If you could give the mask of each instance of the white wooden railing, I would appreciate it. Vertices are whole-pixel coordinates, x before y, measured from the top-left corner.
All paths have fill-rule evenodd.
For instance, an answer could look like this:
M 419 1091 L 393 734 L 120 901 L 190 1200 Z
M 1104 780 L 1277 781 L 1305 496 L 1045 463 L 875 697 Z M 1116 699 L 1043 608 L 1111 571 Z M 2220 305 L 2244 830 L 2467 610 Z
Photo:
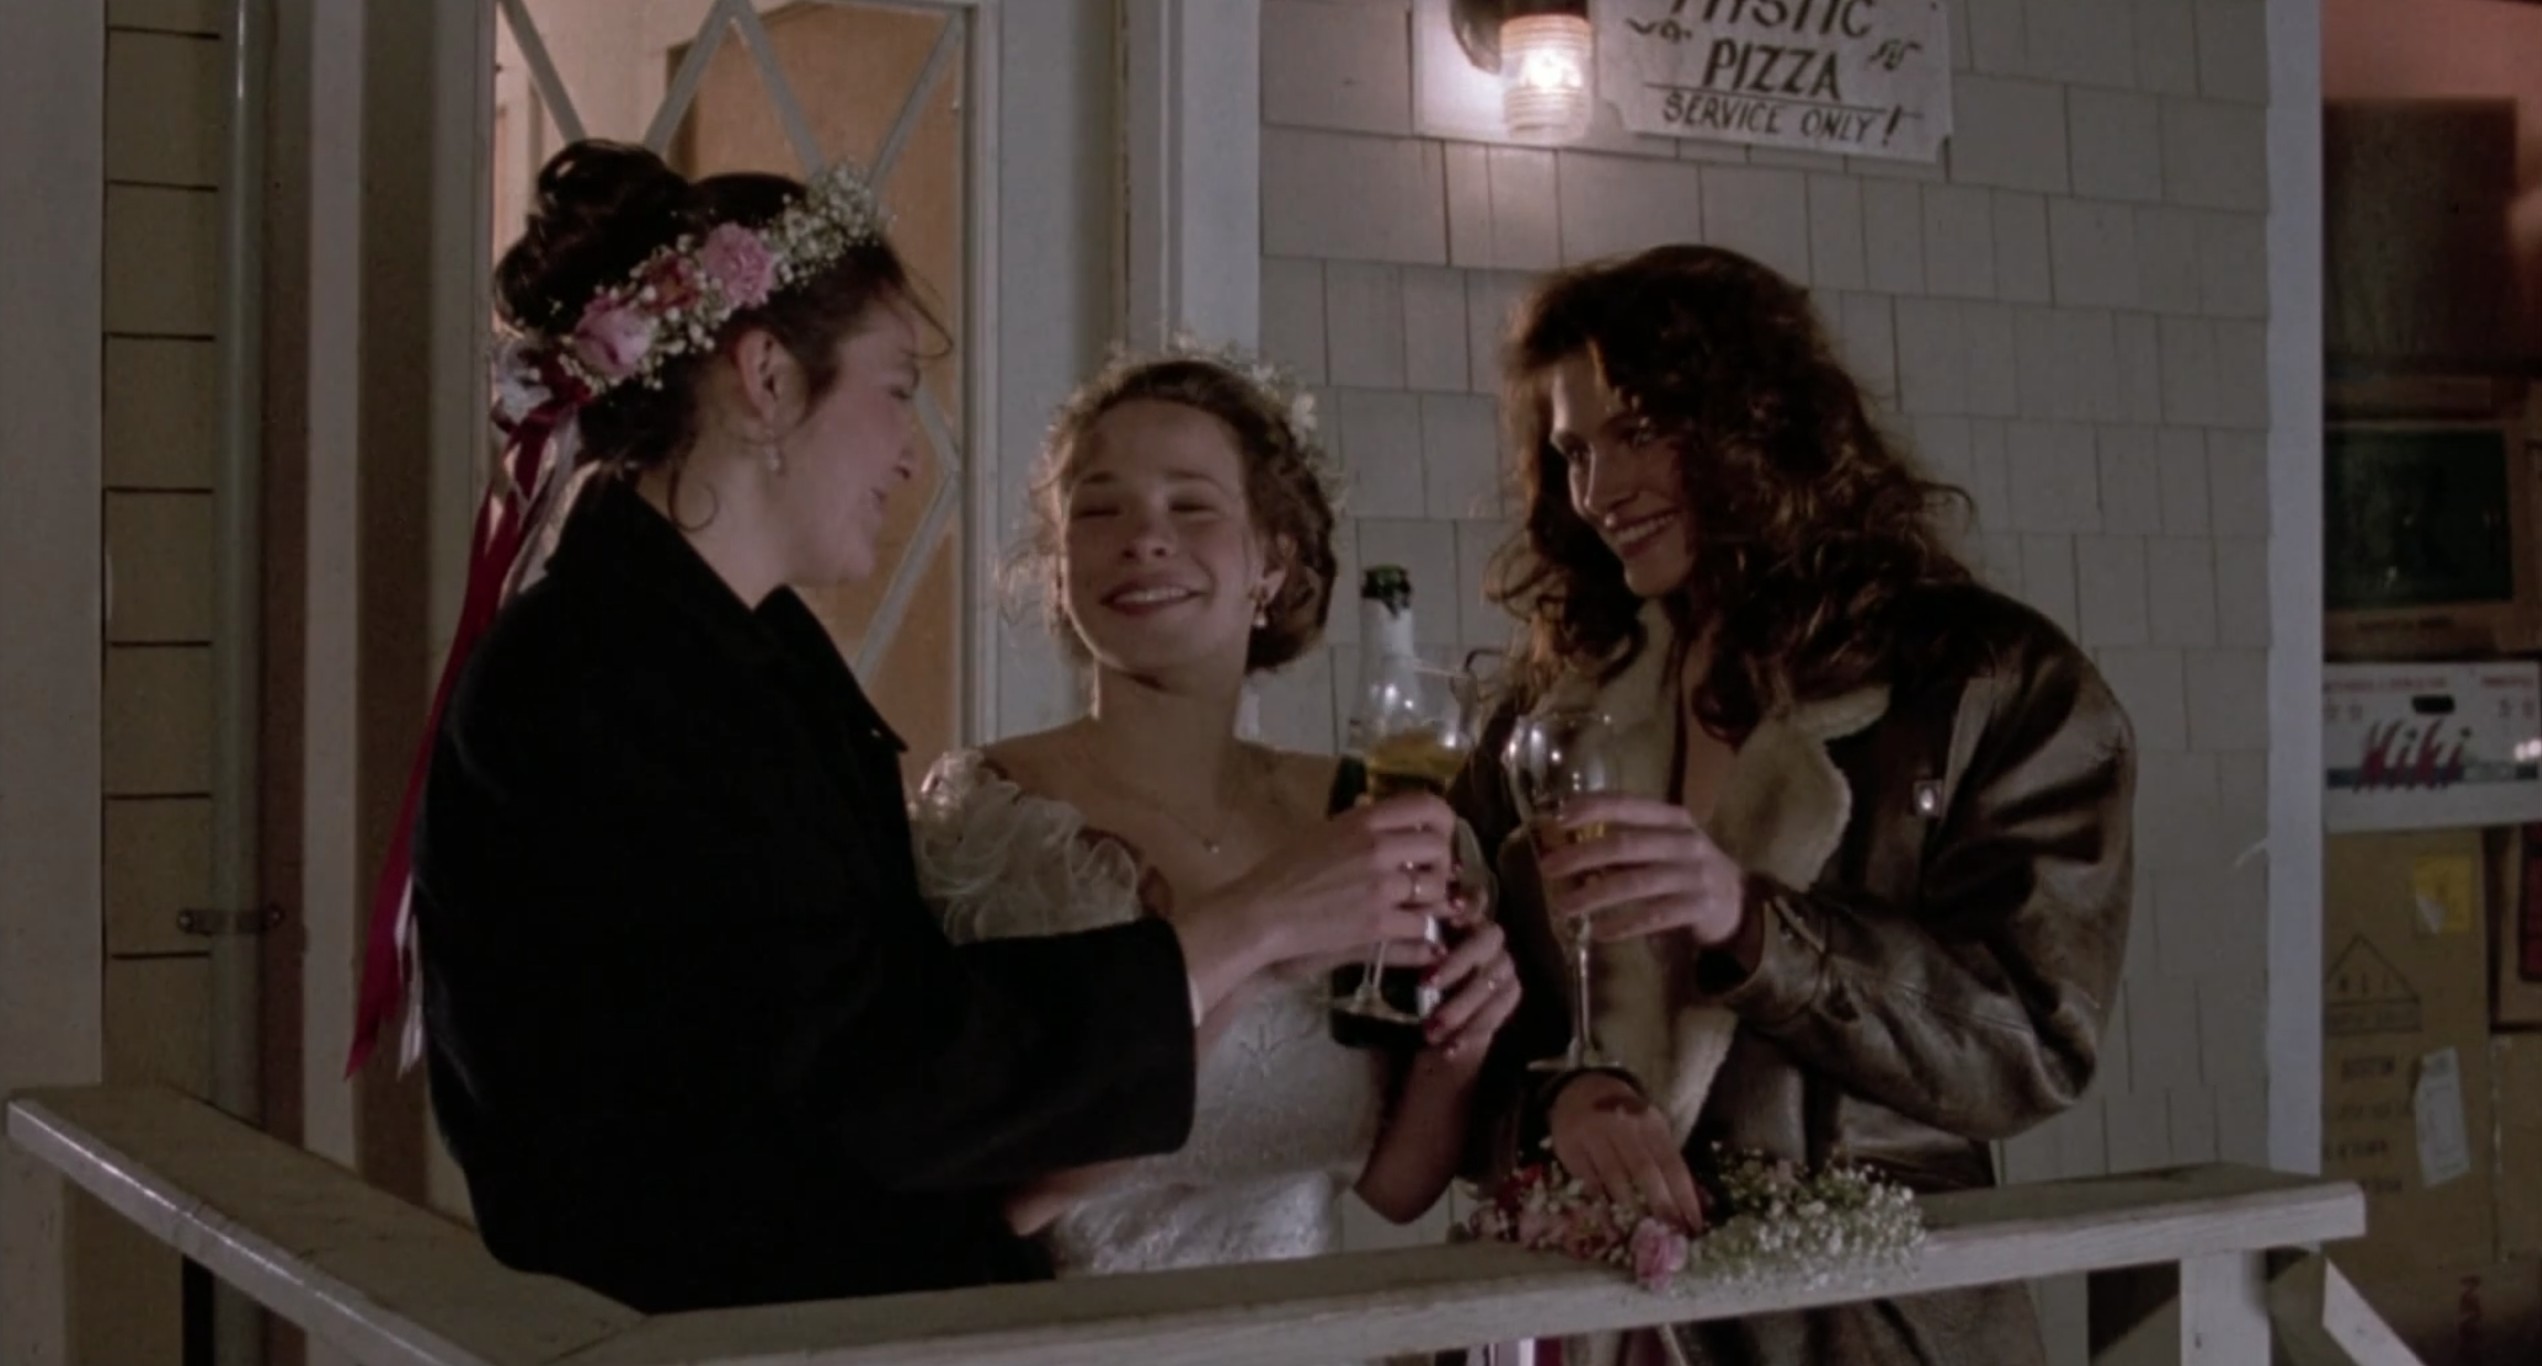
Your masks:
M 1289 1366 L 1696 1319 L 1712 1319 L 2075 1274 L 2091 1276 L 2094 1362 L 2269 1363 L 2272 1304 L 2296 1360 L 2380 1362 L 2343 1286 L 2318 1258 L 2280 1258 L 2273 1288 L 2269 1253 L 2353 1237 L 2364 1231 L 2364 1198 L 2354 1185 L 2222 1165 L 1928 1197 L 1929 1242 L 1913 1265 L 1868 1286 L 1710 1285 L 1695 1280 L 1682 1295 L 1653 1296 L 1600 1269 L 1501 1245 L 1462 1244 L 1193 1271 L 649 1318 L 570 1284 L 502 1269 L 466 1228 L 369 1186 L 356 1175 L 168 1090 L 91 1089 L 27 1092 L 8 1105 L 7 1135 L 45 1165 L 312 1336 L 371 1366 L 860 1366 L 873 1364 Z

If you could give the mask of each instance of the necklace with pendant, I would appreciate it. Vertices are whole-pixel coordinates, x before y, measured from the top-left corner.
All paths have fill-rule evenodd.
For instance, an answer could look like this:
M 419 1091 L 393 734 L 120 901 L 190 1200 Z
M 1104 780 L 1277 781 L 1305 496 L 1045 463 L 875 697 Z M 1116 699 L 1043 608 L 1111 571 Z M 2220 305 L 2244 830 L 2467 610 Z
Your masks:
M 1170 803 L 1161 800 L 1117 776 L 1112 769 L 1097 753 L 1088 737 L 1088 731 L 1081 728 L 1074 733 L 1075 745 L 1090 772 L 1107 788 L 1153 814 L 1161 816 L 1183 829 L 1206 855 L 1216 857 L 1223 853 L 1225 827 L 1235 824 L 1240 814 L 1232 811 L 1226 815 L 1217 834 L 1204 829 L 1187 818 Z M 1267 752 L 1260 747 L 1239 742 L 1258 775 L 1267 768 Z

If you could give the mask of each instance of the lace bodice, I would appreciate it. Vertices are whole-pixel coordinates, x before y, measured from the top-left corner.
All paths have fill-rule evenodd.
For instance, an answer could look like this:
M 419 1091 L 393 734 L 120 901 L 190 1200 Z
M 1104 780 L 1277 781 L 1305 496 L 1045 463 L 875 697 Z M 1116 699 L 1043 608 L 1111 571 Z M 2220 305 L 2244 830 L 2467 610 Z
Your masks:
M 1138 1161 L 1053 1223 L 1045 1238 L 1061 1275 L 1151 1270 L 1316 1255 L 1338 1245 L 1337 1198 L 1362 1168 L 1376 1136 L 1383 1102 L 1384 1063 L 1378 1054 L 1344 1048 L 1330 1041 L 1320 984 L 1276 982 L 1250 995 L 1199 1065 L 1194 1129 L 1181 1152 Z M 1090 829 L 1075 807 L 1030 793 L 1000 775 L 978 751 L 958 751 L 939 760 L 922 784 L 912 815 L 921 885 L 955 941 L 1051 934 L 1127 921 L 1141 913 L 1138 863 L 1121 841 Z

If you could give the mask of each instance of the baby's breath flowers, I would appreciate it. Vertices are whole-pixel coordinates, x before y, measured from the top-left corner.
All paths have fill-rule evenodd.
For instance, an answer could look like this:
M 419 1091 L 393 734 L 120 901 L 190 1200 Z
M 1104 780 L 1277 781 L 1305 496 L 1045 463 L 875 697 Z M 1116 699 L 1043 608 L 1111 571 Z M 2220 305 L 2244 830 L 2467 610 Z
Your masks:
M 1834 1163 L 1809 1173 L 1788 1160 L 1716 1149 L 1710 1228 L 1693 1235 L 1650 1213 L 1638 1199 L 1610 1200 L 1592 1195 L 1551 1157 L 1519 1167 L 1494 1190 L 1459 1231 L 1466 1238 L 1508 1242 L 1625 1269 L 1647 1290 L 1666 1290 L 1689 1268 L 1730 1284 L 1797 1279 L 1811 1287 L 1863 1280 L 1907 1264 L 1924 1242 L 1922 1213 L 1911 1191 L 1858 1165 Z
M 1230 343 L 1213 343 L 1187 332 L 1177 332 L 1161 352 L 1166 357 L 1206 361 L 1244 379 L 1260 391 L 1281 414 L 1294 441 L 1302 447 L 1316 448 L 1318 428 L 1315 397 L 1291 372 L 1260 355 Z
M 1693 1244 L 1692 1264 L 1734 1283 L 1768 1279 L 1797 1279 L 1812 1289 L 1839 1282 L 1856 1282 L 1905 1265 L 1922 1245 L 1925 1231 L 1920 1207 L 1909 1189 L 1857 1165 L 1834 1163 L 1808 1173 L 1789 1161 L 1752 1154 L 1717 1153 L 1726 1210 L 1718 1225 Z
M 855 247 L 881 240 L 890 219 L 876 192 L 856 169 L 842 163 L 810 179 L 801 198 L 761 229 L 721 222 L 700 236 L 684 236 L 652 253 L 625 281 L 594 294 L 568 335 L 556 341 L 555 360 L 585 401 L 624 383 L 658 384 L 663 367 L 677 357 L 711 351 L 724 324 L 737 314 L 833 265 Z

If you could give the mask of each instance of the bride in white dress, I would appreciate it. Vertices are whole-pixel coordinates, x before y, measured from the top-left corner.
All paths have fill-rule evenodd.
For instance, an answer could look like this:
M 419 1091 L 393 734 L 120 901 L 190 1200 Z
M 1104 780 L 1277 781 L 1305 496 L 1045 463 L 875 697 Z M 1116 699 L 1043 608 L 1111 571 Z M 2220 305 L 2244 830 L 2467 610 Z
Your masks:
M 1236 737 L 1240 690 L 1248 674 L 1289 663 L 1318 641 L 1334 588 L 1333 507 L 1307 401 L 1277 372 L 1243 357 L 1179 352 L 1116 363 L 1063 406 L 1042 456 L 1026 567 L 1042 577 L 1055 631 L 1092 674 L 1090 714 L 1051 730 L 944 756 L 926 778 L 913 811 L 921 882 L 956 940 L 1063 933 L 1189 906 L 1327 842 L 1329 819 L 1357 796 L 1358 776 L 1329 757 L 1281 752 Z M 1203 1021 L 1194 1129 L 1179 1154 L 1060 1174 L 1014 1194 L 1008 1210 L 1018 1230 L 1041 1235 L 1060 1275 L 1146 1270 L 1314 1255 L 1337 1246 L 1339 1194 L 1350 1188 L 1383 1216 L 1406 1223 L 1430 1209 L 1452 1177 L 1466 1138 L 1471 1095 L 1491 1038 L 1515 1009 L 1520 989 L 1497 927 L 1479 919 L 1433 971 L 1444 998 L 1422 1050 L 1405 1058 L 1341 1047 L 1328 1036 L 1324 962 L 1296 962 L 1257 977 Z M 1406 871 L 1408 897 L 1436 897 Z

